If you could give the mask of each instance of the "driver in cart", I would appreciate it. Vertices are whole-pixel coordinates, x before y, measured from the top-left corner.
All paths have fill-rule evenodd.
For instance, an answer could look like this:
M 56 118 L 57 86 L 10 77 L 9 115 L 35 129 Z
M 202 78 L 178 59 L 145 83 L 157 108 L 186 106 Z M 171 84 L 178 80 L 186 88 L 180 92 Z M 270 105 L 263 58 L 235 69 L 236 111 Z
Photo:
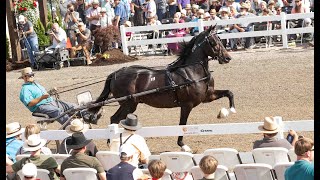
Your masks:
M 60 115 L 69 109 L 75 107 L 75 105 L 70 103 L 63 102 L 59 100 L 54 100 L 47 92 L 43 86 L 42 86 L 34 80 L 34 73 L 30 67 L 25 67 L 21 72 L 21 76 L 18 78 L 24 80 L 24 84 L 22 86 L 20 93 L 20 101 L 33 113 L 40 113 L 48 115 L 50 118 L 54 118 Z M 62 125 L 69 119 L 69 115 L 66 114 L 58 119 L 56 120 Z M 67 125 L 71 123 L 69 121 L 69 123 Z

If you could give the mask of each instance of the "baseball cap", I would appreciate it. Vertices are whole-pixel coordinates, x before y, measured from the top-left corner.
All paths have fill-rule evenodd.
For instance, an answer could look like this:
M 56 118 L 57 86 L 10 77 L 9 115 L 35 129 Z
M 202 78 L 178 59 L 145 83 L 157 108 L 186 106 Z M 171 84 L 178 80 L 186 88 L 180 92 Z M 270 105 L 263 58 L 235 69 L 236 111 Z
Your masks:
M 134 155 L 135 153 L 135 147 L 134 149 L 133 145 L 123 144 L 120 148 L 120 159 L 126 158 Z

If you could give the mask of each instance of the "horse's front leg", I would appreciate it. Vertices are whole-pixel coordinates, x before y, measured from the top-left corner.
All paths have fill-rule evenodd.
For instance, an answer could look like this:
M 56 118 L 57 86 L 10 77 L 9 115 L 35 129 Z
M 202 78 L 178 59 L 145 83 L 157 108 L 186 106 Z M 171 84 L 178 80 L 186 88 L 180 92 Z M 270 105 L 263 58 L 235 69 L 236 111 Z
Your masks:
M 180 116 L 180 120 L 179 125 L 185 125 L 187 124 L 187 120 L 190 113 L 193 107 L 194 106 L 188 105 L 186 106 L 182 106 L 181 109 Z M 183 143 L 183 136 L 179 136 L 178 139 L 177 143 L 181 148 L 182 151 L 191 152 L 191 148 Z
M 229 90 L 214 90 L 209 94 L 207 94 L 206 100 L 203 102 L 209 102 L 219 99 L 223 97 L 228 97 L 229 101 L 229 104 L 230 112 L 235 113 L 236 113 L 234 102 L 234 98 L 233 93 Z M 218 118 L 220 117 L 219 115 Z

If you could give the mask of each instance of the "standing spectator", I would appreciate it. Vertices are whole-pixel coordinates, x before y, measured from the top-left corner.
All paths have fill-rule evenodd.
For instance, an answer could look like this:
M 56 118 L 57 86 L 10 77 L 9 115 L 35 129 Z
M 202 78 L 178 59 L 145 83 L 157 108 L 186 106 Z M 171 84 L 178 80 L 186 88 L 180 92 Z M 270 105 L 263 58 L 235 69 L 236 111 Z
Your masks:
M 120 121 L 119 125 L 123 127 L 124 128 L 124 132 L 119 135 L 120 137 L 112 139 L 110 146 L 110 150 L 112 151 L 119 152 L 119 147 L 124 144 L 126 144 L 131 145 L 135 147 L 135 152 L 133 156 L 132 164 L 134 164 L 137 168 L 140 161 L 141 164 L 146 164 L 148 163 L 148 159 L 151 154 L 149 149 L 144 138 L 141 136 L 137 134 L 135 134 L 136 131 L 141 128 L 141 124 L 138 121 L 138 119 L 136 115 L 132 114 L 128 114 L 126 118 L 126 119 Z
M 85 133 L 89 128 L 89 124 L 85 124 L 87 123 L 83 122 L 83 119 L 74 119 L 70 124 L 70 125 L 66 127 L 66 133 L 70 136 L 75 133 L 78 132 L 80 132 Z M 90 156 L 95 156 L 98 151 L 97 147 L 96 146 L 93 142 L 94 141 L 90 141 L 90 143 L 86 145 L 86 149 L 85 154 L 89 155 Z M 72 153 L 72 149 L 67 147 L 67 145 L 66 140 L 69 138 L 66 138 L 61 142 L 59 150 L 59 154 L 70 154 Z
M 147 3 L 145 8 L 144 9 L 145 13 L 145 17 L 148 19 L 149 18 L 155 17 L 157 12 L 157 9 L 156 4 L 154 0 L 147 0 Z
M 57 117 L 75 105 L 57 100 L 54 101 L 52 97 L 49 97 L 49 95 L 43 86 L 42 86 L 34 81 L 34 74 L 31 68 L 27 67 L 28 68 L 24 68 L 21 72 L 21 76 L 18 78 L 24 80 L 24 84 L 22 86 L 20 93 L 20 101 L 32 112 L 38 113 L 42 113 L 47 115 L 51 118 L 53 118 Z M 58 119 L 57 120 L 61 125 L 65 123 L 69 118 L 70 117 L 66 114 Z
M 119 155 L 120 153 L 120 158 L 121 162 L 113 167 L 114 168 L 109 169 L 107 173 L 107 179 L 110 180 L 136 180 L 140 178 L 143 174 L 141 170 L 136 167 L 133 161 L 133 159 L 136 149 L 131 145 L 123 144 L 120 148 Z
M 79 27 L 77 27 L 78 25 L 79 13 L 75 11 L 74 10 L 74 6 L 71 2 L 69 5 L 68 3 L 67 9 L 68 9 L 64 19 L 66 24 L 66 29 L 67 37 L 69 37 L 71 42 L 72 46 L 74 46 L 76 45 L 76 41 L 75 30 Z
M 19 150 L 22 146 L 23 145 L 23 141 L 21 139 L 21 135 L 25 130 L 25 129 L 21 127 L 21 125 L 17 122 L 13 122 L 6 125 L 6 153 L 13 162 L 16 162 L 16 155 Z
M 177 0 L 168 0 L 169 12 L 169 18 L 173 18 L 174 15 L 177 11 Z M 185 8 L 186 8 L 186 11 L 188 7 L 189 8 L 191 9 L 191 5 L 189 4 L 187 4 Z
M 141 26 L 145 25 L 145 18 L 143 9 L 143 5 L 145 1 L 143 0 L 132 0 L 131 3 L 131 9 L 132 11 L 130 12 L 134 13 L 133 18 L 133 22 L 134 26 Z
M 27 47 L 28 54 L 31 66 L 31 67 L 36 69 L 35 57 L 34 56 L 33 52 L 37 52 L 38 50 L 38 37 L 34 30 L 32 23 L 28 20 L 22 15 L 19 15 L 18 22 L 19 22 L 18 26 L 20 33 L 24 38 L 25 36 L 24 41 L 25 47 Z
M 293 148 L 293 146 L 285 139 L 278 139 L 275 137 L 277 134 L 279 130 L 279 126 L 278 125 L 275 121 L 273 117 L 265 117 L 264 122 L 265 123 L 257 128 L 262 132 L 264 137 L 262 140 L 258 140 L 254 142 L 253 149 L 257 148 L 270 147 L 283 147 L 288 149 L 288 150 Z
M 166 164 L 163 161 L 159 160 L 151 160 L 148 165 L 148 169 L 153 180 L 161 180 L 161 179 L 163 176 L 167 167 L 166 168 Z
M 189 4 L 190 4 L 190 0 L 177 0 L 177 4 L 179 12 L 181 12 L 182 9 L 186 8 L 186 5 Z
M 51 36 L 52 44 L 51 46 L 50 46 L 45 49 L 46 51 L 50 49 L 54 49 L 55 54 L 58 51 L 66 48 L 67 38 L 66 32 L 60 27 L 58 23 L 53 23 L 51 31 L 49 35 Z
M 300 138 L 295 144 L 294 149 L 295 153 L 297 156 L 297 161 L 290 167 L 285 171 L 285 179 L 288 180 L 313 180 L 314 178 L 314 165 L 312 161 L 314 160 L 314 141 L 308 138 Z
M 28 163 L 24 165 L 22 169 L 22 175 L 24 176 L 24 180 L 37 180 L 37 169 L 36 165 L 35 165 L 32 163 Z
M 70 57 L 73 58 L 76 56 L 76 51 L 81 50 L 83 50 L 85 57 L 86 57 L 87 65 L 90 65 L 92 62 L 90 58 L 90 51 L 92 46 L 91 37 L 91 31 L 84 25 L 85 24 L 81 22 L 77 24 L 79 29 L 76 33 L 76 34 L 78 45 L 72 47 L 70 53 Z
M 64 160 L 61 165 L 61 169 L 60 180 L 65 180 L 63 173 L 64 170 L 70 168 L 93 168 L 97 170 L 97 175 L 99 178 L 99 180 L 106 180 L 106 174 L 103 167 L 97 158 L 89 156 L 85 154 L 86 149 L 86 145 L 88 145 L 91 141 L 92 140 L 87 140 L 83 133 L 81 132 L 77 132 L 72 134 L 72 136 L 67 138 L 66 143 L 68 148 L 73 149 L 72 155 Z
M 109 25 L 108 22 L 108 18 L 106 14 L 106 8 L 102 7 L 100 13 L 100 24 L 101 28 L 107 27 Z
M 125 4 L 120 0 L 114 0 L 115 7 L 114 10 L 115 17 L 114 22 L 114 26 L 118 27 L 119 29 L 120 25 L 124 25 L 124 23 L 128 20 L 127 16 L 128 18 L 127 12 L 125 8 Z
M 86 24 L 86 18 L 85 5 L 84 0 L 77 0 L 77 6 L 76 10 L 79 14 L 79 18 L 81 19 L 84 24 Z
M 157 8 L 156 12 L 158 20 L 161 22 L 165 17 L 167 7 L 167 3 L 166 0 L 155 0 L 156 6 L 156 10 Z
M 112 8 L 110 0 L 105 0 L 103 1 L 104 3 L 103 7 L 102 5 L 101 8 L 105 8 L 106 10 L 107 22 L 107 26 L 113 25 L 112 24 L 112 22 L 115 16 L 114 11 L 114 9 Z
M 31 151 L 31 153 L 30 157 L 25 157 L 18 161 L 13 164 L 10 163 L 10 161 L 6 160 L 8 165 L 6 167 L 6 172 L 9 173 L 17 172 L 22 169 L 24 165 L 28 163 L 32 163 L 36 165 L 38 169 L 46 169 L 50 172 L 49 175 L 50 179 L 54 179 L 57 180 L 58 178 L 56 174 L 57 172 L 59 175 L 60 171 L 58 165 L 55 159 L 49 155 L 42 155 L 40 154 L 41 148 L 45 145 L 47 141 L 43 139 L 41 139 L 39 135 L 35 134 L 29 136 L 27 141 L 23 144 L 23 147 L 25 151 Z
M 199 163 L 199 166 L 201 170 L 204 174 L 204 177 L 200 180 L 214 180 L 214 174 L 217 168 L 218 164 L 218 162 L 213 156 L 207 155 L 202 158 Z
M 101 8 L 99 6 L 99 1 L 97 0 L 93 0 L 92 3 L 92 7 L 89 8 L 87 13 L 86 17 L 90 25 L 90 28 L 89 28 L 93 36 L 94 36 L 95 32 L 94 32 L 96 28 L 99 28 L 100 26 L 100 20 L 99 22 L 100 16 L 100 12 Z
M 220 2 L 219 4 L 219 0 L 212 0 L 211 3 L 210 8 L 209 6 L 209 11 L 212 11 L 210 10 L 215 9 L 216 12 L 220 12 L 219 11 L 221 7 Z

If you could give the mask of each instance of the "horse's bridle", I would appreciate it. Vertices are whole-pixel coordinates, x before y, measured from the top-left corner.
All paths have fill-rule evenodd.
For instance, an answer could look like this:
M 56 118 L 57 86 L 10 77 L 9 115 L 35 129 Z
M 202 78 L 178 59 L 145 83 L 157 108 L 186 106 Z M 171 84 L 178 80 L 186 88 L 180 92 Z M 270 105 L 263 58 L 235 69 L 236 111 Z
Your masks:
M 203 43 L 207 42 L 210 46 L 214 53 L 214 51 L 215 51 L 212 46 L 213 46 L 208 37 L 209 35 L 211 38 L 212 34 L 211 33 L 208 35 L 206 35 L 203 41 L 199 43 L 194 45 L 192 48 L 192 52 L 194 52 L 198 46 L 199 48 Z M 218 56 L 216 54 L 215 56 L 210 58 L 209 60 L 218 60 Z M 220 47 L 218 51 L 221 51 L 221 49 Z

